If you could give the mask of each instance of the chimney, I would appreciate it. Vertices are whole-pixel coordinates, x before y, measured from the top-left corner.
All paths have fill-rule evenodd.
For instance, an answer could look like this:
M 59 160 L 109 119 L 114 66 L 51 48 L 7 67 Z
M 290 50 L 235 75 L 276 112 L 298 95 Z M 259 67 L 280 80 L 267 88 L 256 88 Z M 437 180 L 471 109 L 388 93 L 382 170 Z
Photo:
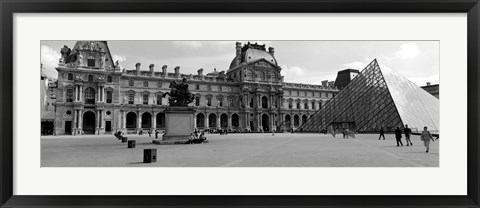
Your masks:
M 180 74 L 180 67 L 178 66 L 177 65 L 174 69 L 175 74 L 178 75 Z
M 273 47 L 269 47 L 268 50 L 271 55 L 274 56 L 274 53 L 275 51 Z
M 203 76 L 203 68 L 201 68 L 197 70 L 199 76 Z
M 236 65 L 240 65 L 241 61 L 241 44 L 240 42 L 236 42 Z
M 167 73 L 167 65 L 163 65 L 162 68 L 162 72 L 165 76 Z
M 154 64 L 150 64 L 149 67 L 151 73 L 155 72 L 154 71 Z
M 431 82 L 427 82 L 426 85 L 429 86 L 431 85 Z
M 135 68 L 136 66 L 136 70 L 137 72 L 141 70 L 140 69 L 141 63 L 136 63 Z
M 325 80 L 321 82 L 323 87 L 327 87 L 328 85 L 328 80 Z

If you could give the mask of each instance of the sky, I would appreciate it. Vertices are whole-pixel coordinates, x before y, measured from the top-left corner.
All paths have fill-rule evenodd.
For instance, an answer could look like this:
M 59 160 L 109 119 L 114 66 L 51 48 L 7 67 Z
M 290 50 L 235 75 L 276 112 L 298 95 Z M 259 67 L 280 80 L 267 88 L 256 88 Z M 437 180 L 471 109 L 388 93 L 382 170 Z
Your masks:
M 428 82 L 439 84 L 439 66 L 440 56 L 439 51 L 440 43 L 436 41 L 249 41 L 253 43 L 266 44 L 266 48 L 275 47 L 275 58 L 282 69 L 281 73 L 284 77 L 284 81 L 309 84 L 320 84 L 324 80 L 334 81 L 338 71 L 349 68 L 362 70 L 375 58 L 380 62 L 420 86 L 424 86 Z M 167 71 L 172 72 L 175 66 L 180 66 L 180 73 L 187 74 L 196 74 L 198 69 L 203 68 L 205 74 L 217 69 L 217 71 L 228 70 L 231 62 L 235 55 L 235 41 L 107 41 L 114 61 L 118 60 L 122 68 L 129 70 L 135 69 L 135 63 L 141 63 L 141 70 L 147 70 L 150 64 L 155 64 L 155 71 L 161 71 L 162 65 L 168 65 Z M 57 77 L 55 67 L 57 67 L 60 56 L 60 49 L 65 45 L 72 48 L 76 41 L 41 41 L 41 60 L 46 74 L 52 77 Z M 248 42 L 239 40 L 244 44 Z

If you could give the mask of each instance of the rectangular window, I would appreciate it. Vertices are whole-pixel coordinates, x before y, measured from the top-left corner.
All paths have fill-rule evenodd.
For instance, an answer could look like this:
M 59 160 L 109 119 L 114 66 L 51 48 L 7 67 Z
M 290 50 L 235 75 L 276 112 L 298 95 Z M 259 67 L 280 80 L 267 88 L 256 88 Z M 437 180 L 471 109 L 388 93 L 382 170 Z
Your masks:
M 200 106 L 200 97 L 195 97 L 195 106 Z
M 315 109 L 315 102 L 313 100 L 311 104 L 312 105 L 312 109 Z
M 134 86 L 134 81 L 133 80 L 129 80 L 129 82 L 128 80 L 129 86 Z
M 207 91 L 211 91 L 211 86 L 209 85 L 207 85 Z
M 156 105 L 157 104 L 158 105 L 162 105 L 162 95 L 157 95 Z
M 207 106 L 211 106 L 211 97 L 207 97 Z
M 297 104 L 296 108 L 298 109 L 302 108 L 299 106 L 301 106 L 299 102 L 297 102 Z
M 66 79 L 70 80 L 73 80 L 73 74 L 71 73 L 69 73 L 67 77 L 69 77 Z
M 162 83 L 163 82 L 159 81 L 157 83 L 157 88 L 162 88 Z
M 134 93 L 130 93 L 128 96 L 128 104 L 134 104 L 134 101 L 135 97 Z
M 304 103 L 304 109 L 308 109 L 308 103 Z
M 89 67 L 94 67 L 95 65 L 95 59 L 90 59 L 89 57 L 88 62 L 89 63 L 87 63 Z
M 293 107 L 292 103 L 289 103 L 289 109 L 292 109 Z
M 222 91 L 222 86 L 218 86 L 219 91 Z
M 196 90 L 200 90 L 200 85 L 197 84 L 196 86 Z
M 223 99 L 222 98 L 218 98 L 218 106 L 221 106 L 219 107 L 223 106 Z
M 229 107 L 234 107 L 234 103 L 232 98 L 230 98 L 228 99 L 229 105 Z
M 148 87 L 148 81 L 144 81 L 144 87 Z
M 106 91 L 106 103 L 112 103 L 113 97 L 113 92 L 111 91 Z
M 74 94 L 74 90 L 72 89 L 67 89 L 66 94 L 66 102 L 73 102 Z
M 148 105 L 148 104 L 149 95 L 148 94 L 144 94 L 143 97 L 143 103 L 144 105 Z

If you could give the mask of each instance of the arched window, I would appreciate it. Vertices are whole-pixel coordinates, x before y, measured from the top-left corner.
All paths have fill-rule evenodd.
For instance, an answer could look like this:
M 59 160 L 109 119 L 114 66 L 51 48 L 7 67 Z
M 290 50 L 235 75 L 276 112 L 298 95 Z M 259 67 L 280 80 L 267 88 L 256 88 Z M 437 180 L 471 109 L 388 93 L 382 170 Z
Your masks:
M 268 108 L 268 100 L 266 96 L 263 96 L 262 99 L 262 108 L 266 108 L 264 109 Z
M 85 104 L 95 104 L 95 90 L 93 88 L 89 87 L 85 90 Z

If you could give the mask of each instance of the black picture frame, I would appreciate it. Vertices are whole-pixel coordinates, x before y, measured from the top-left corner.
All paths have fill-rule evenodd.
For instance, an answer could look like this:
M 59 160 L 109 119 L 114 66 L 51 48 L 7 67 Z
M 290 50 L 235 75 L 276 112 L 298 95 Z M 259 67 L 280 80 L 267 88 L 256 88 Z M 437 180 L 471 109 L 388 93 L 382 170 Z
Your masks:
M 0 89 L 0 115 L 1 119 L 0 132 L 0 160 L 0 207 L 188 207 L 371 207 L 375 206 L 380 207 L 479 207 L 479 149 L 479 92 L 480 71 L 479 64 L 479 33 L 480 7 L 479 0 L 412 0 L 408 1 L 392 0 L 340 0 L 336 1 L 326 0 L 231 0 L 227 1 L 217 0 L 104 0 L 99 1 L 85 0 L 60 1 L 56 0 L 0 0 L 1 20 L 0 47 L 1 80 Z M 206 12 L 221 13 L 227 12 L 232 13 L 324 13 L 463 13 L 467 13 L 468 41 L 468 153 L 468 194 L 464 196 L 302 196 L 87 196 L 35 196 L 13 195 L 13 131 L 13 21 L 13 13 L 158 13 L 202 13 Z

